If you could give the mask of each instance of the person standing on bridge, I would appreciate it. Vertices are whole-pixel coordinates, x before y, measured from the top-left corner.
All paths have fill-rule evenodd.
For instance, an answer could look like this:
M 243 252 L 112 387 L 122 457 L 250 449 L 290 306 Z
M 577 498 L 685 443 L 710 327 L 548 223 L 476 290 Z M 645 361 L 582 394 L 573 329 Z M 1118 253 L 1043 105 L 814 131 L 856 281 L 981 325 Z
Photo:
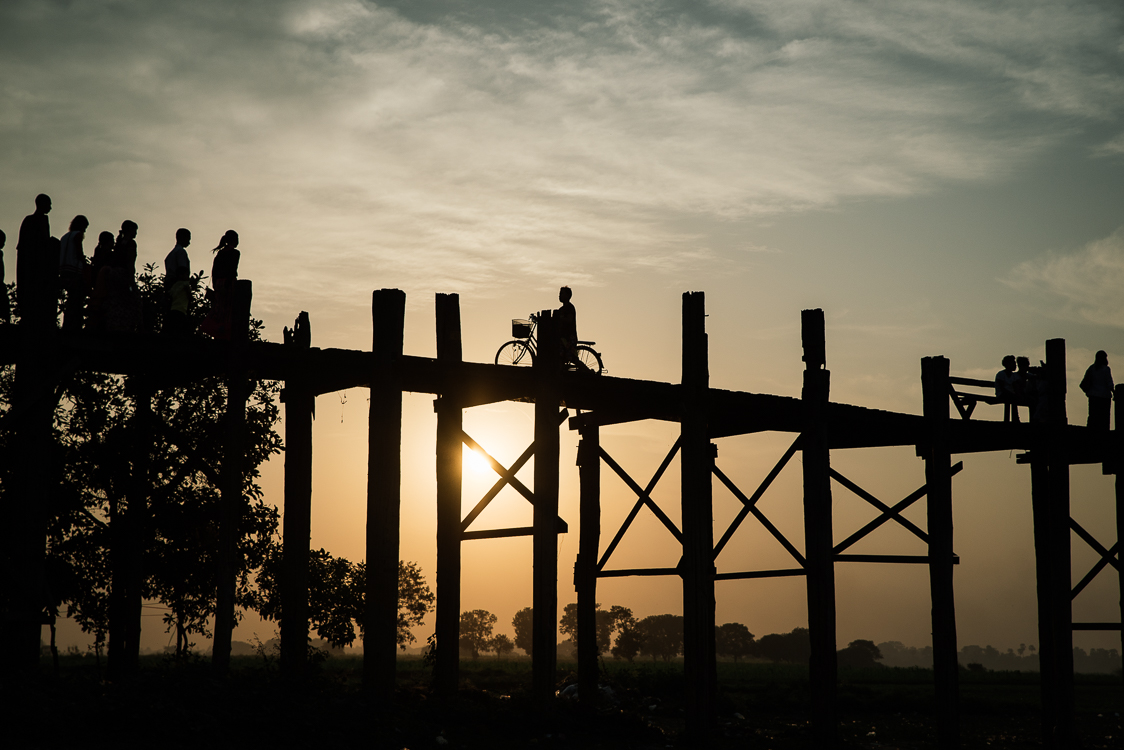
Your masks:
M 568 286 L 564 286 L 560 288 L 558 300 L 562 303 L 555 313 L 555 318 L 557 322 L 557 330 L 561 347 L 561 358 L 563 364 L 572 363 L 577 363 L 578 359 L 576 350 L 578 339 L 576 327 L 576 309 L 571 302 L 572 291 Z
M 1086 371 L 1080 385 L 1081 390 L 1088 396 L 1088 410 L 1087 427 L 1098 430 L 1108 431 L 1110 427 L 1110 411 L 1114 385 L 1106 351 L 1102 350 L 1096 353 L 1094 362 Z
M 90 222 L 84 215 L 76 215 L 71 222 L 69 231 L 61 238 L 59 264 L 59 286 L 67 292 L 62 330 L 70 332 L 80 331 L 83 326 L 83 319 L 86 300 L 86 285 L 85 280 L 87 263 L 83 247 L 84 236 Z
M 52 207 L 51 197 L 40 193 L 35 199 L 35 212 L 25 217 L 21 224 L 17 245 L 17 292 L 22 317 L 31 317 L 37 313 L 42 314 L 46 319 L 50 319 L 53 306 L 54 284 L 48 277 L 56 262 L 49 257 L 50 223 L 47 215 Z
M 1021 379 L 1016 371 L 1017 359 L 1012 355 L 1007 355 L 1002 360 L 1003 369 L 995 375 L 995 395 L 1005 406 L 1005 422 L 1008 412 L 1010 417 L 1009 422 L 1020 422 L 1016 404 L 1019 383 Z
M 0 229 L 0 322 L 5 324 L 10 323 L 10 308 L 9 301 L 5 279 L 5 272 L 3 254 L 3 249 L 6 243 L 6 234 Z
M 165 284 L 169 300 L 169 309 L 165 324 L 165 332 L 173 336 L 182 336 L 188 332 L 188 315 L 191 298 L 191 282 L 190 261 L 186 249 L 191 243 L 191 232 L 185 228 L 179 228 L 176 233 L 176 244 L 165 258 Z
M 211 309 L 207 317 L 200 326 L 201 330 L 216 339 L 230 340 L 233 309 L 233 294 L 240 258 L 240 252 L 237 248 L 239 241 L 238 233 L 229 229 L 223 236 L 218 246 L 212 251 L 216 253 L 212 268 L 212 276 L 213 296 Z

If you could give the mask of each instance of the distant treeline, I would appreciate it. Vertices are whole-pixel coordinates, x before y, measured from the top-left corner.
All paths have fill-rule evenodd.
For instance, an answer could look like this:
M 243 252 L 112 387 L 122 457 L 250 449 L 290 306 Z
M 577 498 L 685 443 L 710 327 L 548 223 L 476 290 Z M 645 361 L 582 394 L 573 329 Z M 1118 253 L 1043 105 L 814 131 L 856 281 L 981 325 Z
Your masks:
M 1009 648 L 1005 653 L 991 646 L 967 645 L 959 651 L 959 663 L 966 668 L 976 667 L 992 671 L 1039 671 L 1039 657 L 1034 645 L 1021 644 L 1018 649 Z M 1089 650 L 1074 647 L 1074 670 L 1079 673 L 1114 673 L 1122 670 L 1122 657 L 1117 649 L 1094 648 Z M 887 666 L 900 667 L 911 667 L 916 666 L 930 668 L 933 662 L 932 647 L 909 647 L 897 641 L 877 644 L 882 656 L 881 663 Z
M 668 662 L 683 653 L 683 616 L 662 614 L 637 619 L 629 608 L 615 605 L 606 610 L 596 605 L 597 646 L 604 657 L 632 661 L 639 656 Z M 810 656 L 809 631 L 800 626 L 787 633 L 772 633 L 757 638 L 743 623 L 725 623 L 715 628 L 716 652 L 720 659 L 739 661 L 743 659 L 783 663 L 807 664 Z M 461 651 L 467 656 L 477 657 L 488 651 L 502 657 L 518 648 L 531 655 L 532 608 L 523 608 L 511 620 L 516 635 L 513 641 L 505 635 L 492 636 L 492 629 L 498 618 L 483 609 L 464 613 L 461 617 Z M 932 647 L 909 647 L 896 640 L 877 644 L 870 640 L 856 639 L 838 651 L 839 667 L 933 667 Z M 991 646 L 966 645 L 959 652 L 960 667 L 971 670 L 1010 671 L 1039 671 L 1039 661 L 1035 645 L 1020 644 L 1019 648 L 1002 652 Z M 1115 649 L 1084 649 L 1074 648 L 1074 668 L 1078 673 L 1112 673 L 1122 669 L 1121 654 Z M 569 638 L 558 645 L 560 657 L 572 657 L 576 648 L 578 629 L 576 603 L 565 607 L 559 623 L 559 633 Z

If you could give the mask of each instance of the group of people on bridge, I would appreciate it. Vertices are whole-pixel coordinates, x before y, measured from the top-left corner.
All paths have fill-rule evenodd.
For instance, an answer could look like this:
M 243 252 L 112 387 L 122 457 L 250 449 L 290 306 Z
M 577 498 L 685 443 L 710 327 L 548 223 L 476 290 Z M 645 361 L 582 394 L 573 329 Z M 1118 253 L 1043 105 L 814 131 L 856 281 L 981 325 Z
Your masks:
M 17 258 L 20 280 L 17 291 L 21 315 L 55 321 L 60 297 L 64 296 L 62 331 L 133 332 L 140 327 L 142 315 L 141 295 L 137 285 L 137 222 L 125 219 L 116 237 L 110 231 L 101 232 L 91 257 L 86 256 L 84 241 L 90 222 L 83 214 L 75 215 L 62 239 L 52 236 L 48 216 L 53 206 L 50 196 L 42 193 L 35 198 L 35 210 L 21 224 L 17 246 Z M 183 227 L 176 232 L 175 245 L 164 261 L 164 332 L 178 337 L 191 333 L 192 293 L 201 275 L 193 277 L 187 249 L 191 241 L 191 232 Z M 213 252 L 211 310 L 198 328 L 217 339 L 230 338 L 232 298 L 240 257 L 237 232 L 227 231 Z M 11 322 L 10 301 L 5 283 L 3 253 L 7 235 L 0 229 L 0 323 Z
M 1027 406 L 1031 422 L 1046 420 L 1047 391 L 1043 365 L 1031 367 L 1029 358 L 1007 355 L 1002 360 L 1003 369 L 995 375 L 995 398 L 1005 404 L 1012 422 L 1020 422 L 1018 406 Z M 1080 389 L 1087 395 L 1089 406 L 1087 427 L 1106 431 L 1110 429 L 1110 412 L 1114 386 L 1106 352 L 1102 350 L 1096 353 L 1094 363 L 1088 367 L 1080 384 Z

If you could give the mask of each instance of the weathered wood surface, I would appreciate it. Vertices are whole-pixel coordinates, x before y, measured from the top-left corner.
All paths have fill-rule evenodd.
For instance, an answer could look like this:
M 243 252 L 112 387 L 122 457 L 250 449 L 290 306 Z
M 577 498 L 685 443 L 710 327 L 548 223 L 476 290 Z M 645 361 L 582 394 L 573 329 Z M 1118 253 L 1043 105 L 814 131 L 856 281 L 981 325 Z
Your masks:
M 47 349 L 57 347 L 53 359 L 60 369 L 86 369 L 116 374 L 144 372 L 157 382 L 169 385 L 207 375 L 224 376 L 229 357 L 230 342 L 196 340 L 185 342 L 154 336 L 67 335 L 57 331 L 45 333 L 38 345 Z M 592 375 L 582 372 L 560 373 L 560 405 L 592 413 L 571 419 L 571 429 L 594 424 L 603 426 L 645 419 L 679 422 L 683 397 L 682 385 L 663 382 Z M 508 400 L 535 401 L 536 386 L 532 369 L 404 355 L 397 362 L 402 391 L 441 394 L 449 382 L 457 383 L 459 405 L 464 408 Z M 297 350 L 271 341 L 246 344 L 245 359 L 251 378 L 270 380 L 302 379 L 318 394 L 369 386 L 376 365 L 373 352 L 330 348 Z M 798 433 L 802 428 L 802 407 L 800 398 L 711 388 L 708 393 L 708 428 L 711 438 L 770 431 Z M 829 427 L 829 449 L 921 445 L 927 439 L 923 417 L 829 401 L 822 416 Z M 1033 448 L 1035 431 L 1030 423 L 951 419 L 948 434 L 950 452 L 954 454 Z M 1071 463 L 1097 463 L 1110 460 L 1115 442 L 1082 426 L 1068 425 L 1062 428 Z M 21 348 L 13 326 L 0 328 L 0 365 L 14 362 Z

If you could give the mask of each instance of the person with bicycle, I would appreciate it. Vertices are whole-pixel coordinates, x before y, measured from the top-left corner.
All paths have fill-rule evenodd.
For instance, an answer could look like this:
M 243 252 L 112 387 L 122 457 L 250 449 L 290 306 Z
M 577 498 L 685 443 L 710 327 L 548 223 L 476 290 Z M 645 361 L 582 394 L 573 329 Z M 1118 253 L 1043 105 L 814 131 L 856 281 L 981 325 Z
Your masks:
M 555 313 L 555 319 L 557 323 L 557 330 L 561 347 L 561 356 L 563 364 L 568 363 L 579 363 L 576 350 L 578 342 L 576 326 L 576 309 L 571 302 L 572 290 L 567 286 L 562 286 L 559 292 L 559 300 L 562 304 Z

